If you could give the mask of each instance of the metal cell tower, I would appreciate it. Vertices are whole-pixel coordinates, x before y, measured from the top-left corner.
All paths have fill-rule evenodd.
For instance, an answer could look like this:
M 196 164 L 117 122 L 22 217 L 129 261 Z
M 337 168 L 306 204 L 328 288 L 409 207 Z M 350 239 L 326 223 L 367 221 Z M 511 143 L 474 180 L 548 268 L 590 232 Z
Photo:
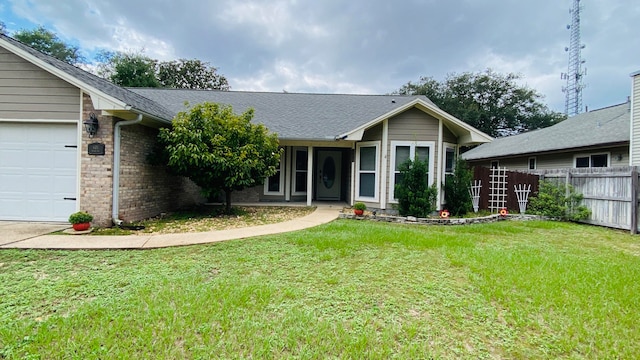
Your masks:
M 566 93 L 565 104 L 565 112 L 567 116 L 573 116 L 579 114 L 582 110 L 582 91 L 585 87 L 582 77 L 586 76 L 586 68 L 582 69 L 585 62 L 581 56 L 581 50 L 585 48 L 585 44 L 581 44 L 580 37 L 580 14 L 582 7 L 579 0 L 573 0 L 573 7 L 570 11 L 572 22 L 567 27 L 570 31 L 570 46 L 564 49 L 569 53 L 568 72 L 561 74 L 561 78 L 568 83 L 561 89 Z

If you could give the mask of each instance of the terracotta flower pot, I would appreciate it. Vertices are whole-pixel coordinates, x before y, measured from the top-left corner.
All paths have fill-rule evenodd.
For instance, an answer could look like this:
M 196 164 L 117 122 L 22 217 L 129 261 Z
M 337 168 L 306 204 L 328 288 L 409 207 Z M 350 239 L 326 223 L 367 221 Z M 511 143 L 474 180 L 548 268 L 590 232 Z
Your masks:
M 89 229 L 90 227 L 90 223 L 88 222 L 84 223 L 80 223 L 72 224 L 73 229 L 76 231 L 84 231 Z
M 364 210 L 362 210 L 354 209 L 354 214 L 358 216 L 362 216 L 364 212 Z

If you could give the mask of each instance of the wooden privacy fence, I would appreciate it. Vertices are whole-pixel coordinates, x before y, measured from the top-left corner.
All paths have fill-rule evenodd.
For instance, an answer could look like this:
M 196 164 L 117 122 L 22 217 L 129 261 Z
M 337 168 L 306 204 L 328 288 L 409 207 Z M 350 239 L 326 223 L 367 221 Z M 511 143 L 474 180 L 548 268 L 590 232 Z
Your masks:
M 576 192 L 583 195 L 582 204 L 591 210 L 591 217 L 583 222 L 591 224 L 629 230 L 636 235 L 638 231 L 638 167 L 613 167 L 609 168 L 562 169 L 537 171 L 541 179 L 546 179 L 572 185 Z
M 639 232 L 638 226 L 640 222 L 638 218 L 640 212 L 638 208 L 640 189 L 640 183 L 638 167 L 615 167 L 611 168 L 571 168 L 548 170 L 536 170 L 535 174 L 511 171 L 506 171 L 506 180 L 508 192 L 506 206 L 511 212 L 519 209 L 516 195 L 514 191 L 514 185 L 522 184 L 526 186 L 531 185 L 530 196 L 537 195 L 539 180 L 550 180 L 558 183 L 571 185 L 579 193 L 583 195 L 583 200 L 581 204 L 591 210 L 591 217 L 583 222 L 596 225 L 628 230 L 635 234 Z M 490 209 L 490 190 L 491 168 L 474 167 L 474 180 L 482 180 L 479 205 L 480 209 Z

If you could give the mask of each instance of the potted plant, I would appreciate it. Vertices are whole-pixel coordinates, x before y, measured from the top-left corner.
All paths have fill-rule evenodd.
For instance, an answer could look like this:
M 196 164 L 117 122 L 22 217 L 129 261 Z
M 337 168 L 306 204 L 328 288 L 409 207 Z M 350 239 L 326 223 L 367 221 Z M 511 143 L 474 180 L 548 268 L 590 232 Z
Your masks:
M 354 214 L 358 216 L 362 216 L 364 212 L 365 209 L 366 211 L 366 206 L 364 203 L 360 202 L 356 202 L 353 207 L 354 211 Z
M 86 212 L 80 211 L 74 213 L 70 215 L 68 220 L 72 225 L 74 230 L 78 231 L 82 231 L 90 229 L 90 223 L 93 219 L 92 215 Z

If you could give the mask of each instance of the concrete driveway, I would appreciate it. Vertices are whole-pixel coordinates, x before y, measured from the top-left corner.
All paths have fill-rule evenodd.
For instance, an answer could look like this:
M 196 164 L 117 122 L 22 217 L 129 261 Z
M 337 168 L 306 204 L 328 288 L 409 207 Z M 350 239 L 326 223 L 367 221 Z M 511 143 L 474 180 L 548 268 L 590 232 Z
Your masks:
M 8 221 L 0 221 L 0 246 L 36 237 L 71 227 L 71 224 L 61 223 L 24 222 Z

